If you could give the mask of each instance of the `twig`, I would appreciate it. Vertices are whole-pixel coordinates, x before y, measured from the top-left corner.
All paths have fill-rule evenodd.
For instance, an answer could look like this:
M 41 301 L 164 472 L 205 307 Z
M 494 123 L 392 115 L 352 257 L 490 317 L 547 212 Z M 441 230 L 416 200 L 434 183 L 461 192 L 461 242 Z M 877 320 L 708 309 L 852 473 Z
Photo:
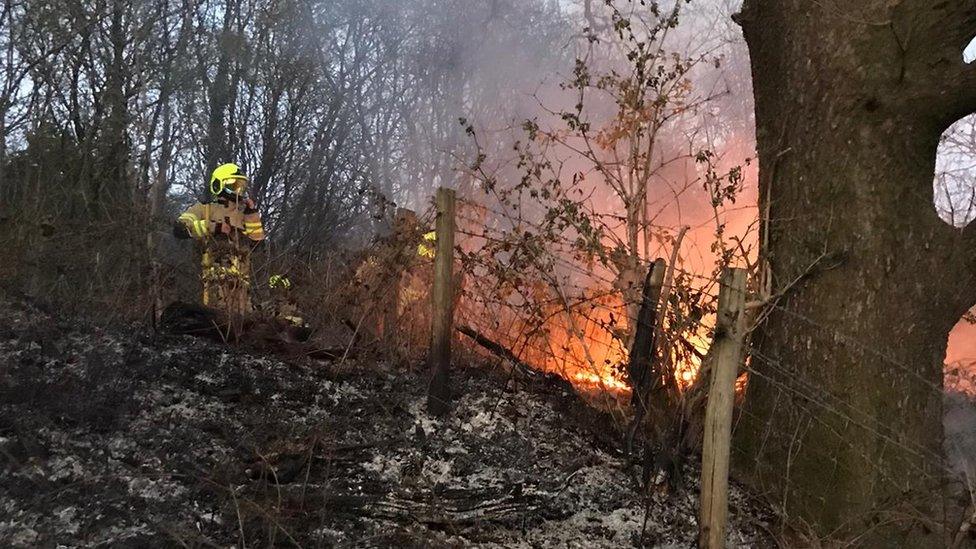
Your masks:
M 954 538 L 951 549 L 956 549 L 961 547 L 966 537 L 976 520 L 976 504 L 971 503 L 969 507 L 971 511 L 970 515 L 961 524 Z
M 240 510 L 240 506 L 236 496 L 236 493 L 233 486 L 228 485 L 228 491 L 230 492 L 232 499 L 234 503 L 235 510 L 238 521 L 239 531 L 242 549 L 246 549 L 246 539 L 245 537 L 243 523 Z
M 668 346 L 664 339 L 664 320 L 666 316 L 668 303 L 672 292 L 675 268 L 682 241 L 689 230 L 689 226 L 683 226 L 676 237 L 671 253 L 670 259 L 660 295 L 655 330 L 655 346 L 659 347 L 654 354 L 662 368 L 658 371 L 664 374 L 663 362 L 668 355 Z M 667 388 L 676 392 L 674 376 L 667 376 L 671 379 L 663 380 Z
M 372 311 L 373 306 L 372 302 L 367 309 L 360 317 L 359 321 L 356 326 L 349 343 L 346 348 L 339 362 L 336 367 L 337 371 L 342 368 L 356 339 L 363 322 L 368 314 Z

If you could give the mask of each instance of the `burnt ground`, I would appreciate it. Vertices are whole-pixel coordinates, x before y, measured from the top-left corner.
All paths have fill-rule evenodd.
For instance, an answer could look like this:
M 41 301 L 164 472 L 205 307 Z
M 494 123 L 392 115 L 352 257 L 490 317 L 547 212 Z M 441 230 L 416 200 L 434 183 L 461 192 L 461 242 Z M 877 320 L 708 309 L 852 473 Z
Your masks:
M 290 362 L 249 354 L 185 336 L 157 336 L 144 330 L 103 331 L 89 324 L 44 313 L 22 302 L 0 301 L 0 547 L 266 547 L 271 545 L 313 547 L 626 547 L 643 545 L 649 547 L 692 547 L 696 536 L 696 473 L 689 468 L 685 488 L 656 491 L 645 501 L 636 488 L 635 477 L 600 425 L 578 419 L 579 400 L 557 384 L 514 390 L 492 373 L 473 367 L 458 370 L 453 383 L 460 396 L 450 417 L 441 422 L 425 414 L 423 376 L 378 365 Z M 770 514 L 733 487 L 729 545 L 759 548 L 773 544 L 765 533 Z

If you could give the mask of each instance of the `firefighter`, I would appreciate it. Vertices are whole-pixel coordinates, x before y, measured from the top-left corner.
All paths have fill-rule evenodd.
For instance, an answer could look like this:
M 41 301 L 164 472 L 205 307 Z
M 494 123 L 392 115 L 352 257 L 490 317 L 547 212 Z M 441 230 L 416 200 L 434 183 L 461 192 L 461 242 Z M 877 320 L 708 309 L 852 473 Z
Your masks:
M 264 240 L 265 236 L 259 212 L 253 201 L 246 197 L 247 177 L 235 163 L 219 165 L 213 172 L 208 187 L 210 198 L 206 203 L 198 202 L 181 214 L 174 226 L 174 233 L 177 238 L 192 238 L 201 244 L 202 254 L 201 263 L 202 267 L 203 305 L 217 309 L 232 321 L 252 311 L 250 292 L 250 255 L 255 246 Z
M 433 280 L 433 261 L 436 249 L 436 232 L 428 230 L 411 210 L 398 211 L 397 236 L 396 245 L 399 249 L 399 272 L 396 278 L 397 295 L 392 313 L 399 326 L 401 342 L 409 344 L 422 345 L 428 334 L 430 318 L 430 290 Z
M 413 241 L 417 242 L 414 255 L 404 262 L 403 269 L 404 278 L 401 280 L 397 306 L 397 314 L 402 316 L 409 310 L 414 310 L 416 316 L 417 304 L 423 301 L 429 294 L 429 290 L 432 284 L 432 266 L 436 250 L 436 232 L 432 231 L 422 232 L 418 224 L 409 235 L 408 247 Z
M 415 212 L 405 208 L 397 208 L 392 218 L 385 224 L 388 229 L 376 237 L 368 253 L 356 271 L 354 281 L 355 293 L 351 293 L 351 300 L 366 305 L 367 324 L 377 339 L 384 339 L 392 343 L 404 307 L 415 302 L 421 293 L 412 291 L 409 286 L 415 266 L 428 261 L 432 253 L 431 240 L 426 237 Z

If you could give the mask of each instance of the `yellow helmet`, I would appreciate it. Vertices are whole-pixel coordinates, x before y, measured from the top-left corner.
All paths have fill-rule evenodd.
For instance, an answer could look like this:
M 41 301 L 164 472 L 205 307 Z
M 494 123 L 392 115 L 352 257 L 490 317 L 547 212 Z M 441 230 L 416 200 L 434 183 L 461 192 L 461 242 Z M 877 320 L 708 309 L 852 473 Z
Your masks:
M 242 194 L 244 190 L 247 179 L 247 177 L 235 163 L 226 163 L 219 166 L 213 171 L 209 185 L 209 189 L 212 195 L 217 196 L 229 188 L 233 192 L 237 194 Z

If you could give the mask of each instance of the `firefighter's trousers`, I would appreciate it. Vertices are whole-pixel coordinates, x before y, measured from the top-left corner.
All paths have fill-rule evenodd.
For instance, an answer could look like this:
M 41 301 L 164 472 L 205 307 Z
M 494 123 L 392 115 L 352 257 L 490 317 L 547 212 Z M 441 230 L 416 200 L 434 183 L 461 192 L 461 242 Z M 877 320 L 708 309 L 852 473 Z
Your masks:
M 250 297 L 250 262 L 248 257 L 235 254 L 214 254 L 210 252 L 203 253 L 202 264 L 203 304 L 222 312 L 230 319 L 235 319 L 251 312 L 253 308 Z

